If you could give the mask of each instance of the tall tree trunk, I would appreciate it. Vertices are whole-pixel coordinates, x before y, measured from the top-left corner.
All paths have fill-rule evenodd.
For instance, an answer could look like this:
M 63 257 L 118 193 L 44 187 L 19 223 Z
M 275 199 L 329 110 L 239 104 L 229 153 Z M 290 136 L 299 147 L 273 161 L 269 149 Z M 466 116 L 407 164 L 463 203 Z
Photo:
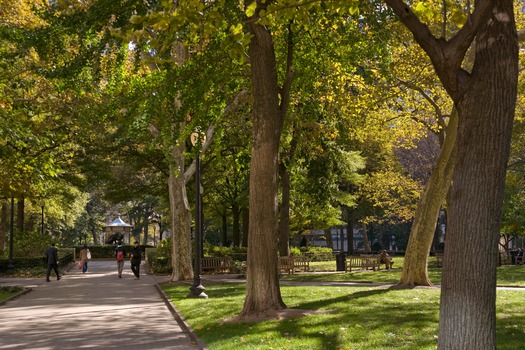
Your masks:
M 94 228 L 92 228 L 91 231 L 91 233 L 93 240 L 94 245 L 99 245 L 100 243 L 99 236 L 97 230 Z
M 193 278 L 193 274 L 191 254 L 191 214 L 186 192 L 184 169 L 185 170 L 184 160 L 185 143 L 180 141 L 179 145 L 173 147 L 172 152 L 172 156 L 173 162 L 170 166 L 170 174 L 168 179 L 170 203 L 170 214 L 172 242 L 172 265 L 173 269 L 171 279 L 173 281 L 187 280 Z M 180 129 L 184 128 L 183 122 Z
M 428 261 L 428 257 L 436 228 L 436 224 L 440 209 L 445 199 L 452 179 L 458 120 L 457 111 L 454 109 L 449 122 L 446 135 L 440 156 L 423 192 L 417 207 L 408 242 L 403 268 L 402 275 L 398 284 L 401 285 L 419 285 L 430 286 L 432 284 L 428 277 L 427 265 Z
M 362 223 L 362 230 L 364 249 L 365 253 L 370 253 L 371 251 L 370 242 L 369 244 L 367 229 L 367 225 L 364 223 Z
M 145 214 L 143 218 L 144 222 L 143 226 L 144 234 L 142 243 L 143 245 L 147 245 L 148 240 L 149 222 L 149 217 L 151 213 L 149 213 L 149 209 L 147 209 Z
M 243 208 L 242 211 L 242 241 L 241 245 L 242 247 L 246 247 L 248 246 L 249 226 L 249 209 L 247 208 Z
M 349 254 L 347 255 L 353 255 L 354 253 L 354 247 L 353 243 L 354 239 L 354 224 L 352 219 L 348 219 L 347 226 L 348 247 L 347 253 Z
M 222 215 L 221 214 L 222 224 L 221 244 L 225 247 L 228 245 L 227 230 L 227 225 L 228 225 L 226 212 L 224 211 Z
M 438 349 L 496 349 L 496 271 L 498 252 L 498 245 L 506 167 L 508 158 L 517 89 L 518 61 L 518 46 L 513 11 L 513 2 L 509 0 L 493 0 L 494 7 L 490 20 L 485 22 L 478 32 L 475 50 L 475 62 L 469 87 L 461 100 L 457 101 L 459 116 L 459 126 L 457 144 L 457 153 L 449 206 L 447 238 L 443 267 L 442 289 Z
M 241 233 L 240 220 L 240 216 L 241 214 L 240 209 L 238 205 L 234 204 L 232 207 L 233 224 L 232 227 L 233 245 L 236 247 L 240 246 Z
M 24 231 L 24 225 L 25 217 L 24 213 L 25 207 L 25 201 L 24 197 L 22 197 L 18 200 L 17 205 L 17 232 L 19 233 L 23 233 Z
M 329 229 L 325 229 L 324 232 L 325 237 L 327 246 L 328 248 L 332 248 L 333 250 L 333 241 L 331 232 L 331 228 L 327 228 Z
M 1 200 L 0 219 L 0 251 L 4 250 L 5 248 L 6 238 L 8 227 L 8 202 L 5 200 Z
M 279 242 L 279 256 L 289 256 L 290 252 L 289 242 L 290 232 L 289 234 L 290 216 L 290 176 L 288 171 L 285 165 L 282 162 L 279 167 L 279 170 L 281 182 L 281 202 L 279 210 L 278 236 Z
M 282 299 L 279 286 L 277 260 L 277 233 L 278 223 L 277 219 L 278 187 L 277 177 L 278 171 L 278 156 L 280 136 L 281 112 L 279 106 L 279 96 L 276 64 L 273 41 L 269 29 L 252 20 L 248 25 L 253 36 L 249 46 L 253 95 L 253 141 L 250 168 L 250 198 L 248 250 L 246 287 L 246 294 L 243 309 L 239 315 L 240 319 L 246 319 L 270 315 L 286 307 Z

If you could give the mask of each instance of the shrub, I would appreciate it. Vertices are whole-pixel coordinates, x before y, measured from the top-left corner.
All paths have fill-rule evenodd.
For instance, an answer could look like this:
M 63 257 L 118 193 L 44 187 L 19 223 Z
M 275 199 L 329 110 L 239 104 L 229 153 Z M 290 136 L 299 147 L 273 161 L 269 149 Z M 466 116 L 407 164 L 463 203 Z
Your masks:
M 290 247 L 290 256 L 301 256 L 302 253 L 301 252 L 300 248 L 296 247 Z
M 168 256 L 166 256 L 154 251 L 148 253 L 148 262 L 151 272 L 156 273 L 172 273 L 172 267 L 171 258 Z
M 301 254 L 299 255 L 306 258 L 311 261 L 329 261 L 334 260 L 334 256 L 332 248 L 324 247 L 301 247 L 300 250 Z M 295 257 L 295 254 L 291 254 L 294 255 Z
M 13 255 L 17 257 L 42 257 L 52 242 L 52 238 L 48 235 L 34 232 L 25 232 L 22 234 L 17 235 L 13 241 Z

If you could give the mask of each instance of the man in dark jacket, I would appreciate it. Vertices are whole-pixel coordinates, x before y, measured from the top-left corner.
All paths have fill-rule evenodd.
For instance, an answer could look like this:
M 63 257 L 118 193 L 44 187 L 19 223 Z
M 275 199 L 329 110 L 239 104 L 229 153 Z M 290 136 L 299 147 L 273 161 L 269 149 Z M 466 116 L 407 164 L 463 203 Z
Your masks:
M 56 247 L 55 248 L 55 243 L 53 242 L 46 252 L 47 262 L 48 267 L 47 270 L 47 276 L 46 281 L 50 283 L 50 278 L 51 270 L 53 269 L 57 277 L 57 281 L 61 279 L 61 277 L 58 270 L 58 251 Z
M 136 276 L 135 279 L 139 279 L 140 278 L 140 274 L 141 254 L 141 248 L 139 247 L 139 243 L 135 240 L 134 245 L 134 246 L 131 253 L 131 268 L 135 276 Z

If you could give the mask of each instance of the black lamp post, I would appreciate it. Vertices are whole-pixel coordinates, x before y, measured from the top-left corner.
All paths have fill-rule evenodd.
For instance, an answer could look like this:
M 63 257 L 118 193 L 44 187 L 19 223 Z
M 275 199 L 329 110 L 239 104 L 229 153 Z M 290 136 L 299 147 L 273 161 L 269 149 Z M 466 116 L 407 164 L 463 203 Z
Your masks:
M 194 280 L 188 297 L 197 298 L 205 298 L 209 297 L 204 293 L 205 288 L 201 283 L 201 274 L 202 230 L 202 203 L 200 179 L 200 151 L 198 151 L 196 159 L 195 182 L 195 233 L 194 237 L 195 241 Z M 198 133 L 194 132 L 191 136 L 191 141 L 194 146 L 202 139 Z
M 14 233 L 14 197 L 12 197 L 11 200 L 11 212 L 10 219 L 11 223 L 10 232 L 9 250 L 8 265 L 8 269 L 10 270 L 14 269 L 13 254 Z
M 43 200 L 42 199 L 40 203 L 41 209 L 41 233 L 44 234 L 44 213 L 45 201 Z

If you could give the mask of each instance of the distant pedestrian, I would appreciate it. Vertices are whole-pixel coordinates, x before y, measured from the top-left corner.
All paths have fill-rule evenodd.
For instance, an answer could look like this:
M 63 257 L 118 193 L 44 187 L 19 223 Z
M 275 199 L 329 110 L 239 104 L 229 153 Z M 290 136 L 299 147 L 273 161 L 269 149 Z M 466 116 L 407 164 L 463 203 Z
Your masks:
M 120 278 L 122 278 L 122 273 L 124 265 L 124 257 L 126 256 L 126 252 L 124 248 L 122 246 L 122 242 L 118 240 L 118 244 L 115 249 L 114 254 L 116 258 L 117 262 L 118 276 Z
M 85 273 L 87 272 L 88 268 L 88 263 L 91 256 L 90 257 L 90 252 L 85 243 L 80 251 L 80 261 L 82 265 L 82 272 Z
M 134 278 L 136 279 L 140 279 L 140 274 L 141 254 L 141 249 L 138 242 L 136 241 L 135 240 L 134 245 L 134 246 L 131 253 L 131 269 L 136 277 Z
M 51 270 L 55 270 L 54 271 L 57 277 L 57 281 L 61 279 L 61 277 L 58 270 L 58 250 L 55 246 L 55 243 L 53 242 L 46 252 L 47 262 L 47 266 L 48 264 L 47 270 L 46 281 L 50 283 L 50 278 Z
M 379 256 L 379 261 L 380 263 L 384 263 L 386 267 L 386 269 L 391 269 L 393 264 L 392 258 L 389 255 L 386 251 L 387 250 L 383 250 Z

